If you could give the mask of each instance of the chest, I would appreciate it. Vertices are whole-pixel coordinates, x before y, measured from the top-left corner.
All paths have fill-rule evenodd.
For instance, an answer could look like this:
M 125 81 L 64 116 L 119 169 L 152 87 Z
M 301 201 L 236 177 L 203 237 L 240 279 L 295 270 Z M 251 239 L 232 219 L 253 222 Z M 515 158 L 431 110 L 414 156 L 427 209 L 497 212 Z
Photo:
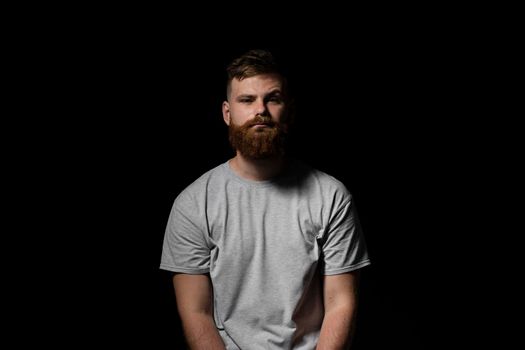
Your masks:
M 270 192 L 261 190 L 257 191 L 248 191 L 224 192 L 221 196 L 209 201 L 206 213 L 208 234 L 215 250 L 216 259 L 227 259 L 233 264 L 248 264 L 254 259 L 266 261 L 281 261 L 290 257 L 296 260 L 318 260 L 317 236 L 323 232 L 325 222 L 321 205 L 305 194 L 296 192 Z

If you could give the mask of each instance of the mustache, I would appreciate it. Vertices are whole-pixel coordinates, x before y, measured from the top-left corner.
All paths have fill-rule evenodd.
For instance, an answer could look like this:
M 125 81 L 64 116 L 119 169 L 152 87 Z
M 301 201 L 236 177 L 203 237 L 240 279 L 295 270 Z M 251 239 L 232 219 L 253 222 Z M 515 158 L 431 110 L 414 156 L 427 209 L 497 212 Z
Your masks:
M 265 125 L 271 127 L 273 127 L 277 124 L 273 121 L 272 121 L 270 117 L 266 117 L 259 115 L 256 116 L 256 117 L 244 123 L 242 127 L 246 129 L 256 125 Z

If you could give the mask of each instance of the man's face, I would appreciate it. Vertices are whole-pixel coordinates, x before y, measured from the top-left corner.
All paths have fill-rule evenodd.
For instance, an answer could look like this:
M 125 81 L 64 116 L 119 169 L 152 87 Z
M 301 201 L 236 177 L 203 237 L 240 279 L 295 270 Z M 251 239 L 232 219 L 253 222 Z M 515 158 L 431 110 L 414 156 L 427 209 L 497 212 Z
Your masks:
M 286 119 L 286 105 L 282 81 L 278 75 L 270 74 L 252 76 L 241 80 L 234 79 L 231 83 L 231 91 L 227 101 L 223 102 L 223 117 L 229 128 L 229 136 L 232 146 L 245 157 L 256 159 L 268 158 L 282 153 L 284 135 L 287 130 Z

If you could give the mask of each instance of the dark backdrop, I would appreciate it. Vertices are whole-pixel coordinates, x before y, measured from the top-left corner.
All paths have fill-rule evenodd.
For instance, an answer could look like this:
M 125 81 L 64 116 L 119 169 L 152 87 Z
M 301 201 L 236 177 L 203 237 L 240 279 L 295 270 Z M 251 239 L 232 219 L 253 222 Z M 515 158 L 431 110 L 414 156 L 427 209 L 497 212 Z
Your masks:
M 464 79 L 469 73 L 461 48 L 414 34 L 403 39 L 385 33 L 373 39 L 349 42 L 243 46 L 175 42 L 166 34 L 157 37 L 131 33 L 120 37 L 117 30 L 95 43 L 77 46 L 70 56 L 71 74 L 63 78 L 66 110 L 72 108 L 71 130 L 57 149 L 75 147 L 75 156 L 67 160 L 74 184 L 66 197 L 76 199 L 66 213 L 83 234 L 75 249 L 87 252 L 69 277 L 77 293 L 71 293 L 73 313 L 88 322 L 89 339 L 96 341 L 101 336 L 111 344 L 149 344 L 152 348 L 173 342 L 178 349 L 183 342 L 169 273 L 158 270 L 164 231 L 173 200 L 182 189 L 206 171 L 232 156 L 220 110 L 225 91 L 225 66 L 234 57 L 252 47 L 270 48 L 287 67 L 297 102 L 297 120 L 291 153 L 343 181 L 354 195 L 373 263 L 363 271 L 356 349 L 400 348 L 405 349 L 442 348 L 458 337 L 468 342 L 472 337 L 465 325 L 474 303 L 462 286 L 469 282 L 466 272 L 473 266 L 457 263 L 462 259 L 468 213 L 463 204 L 470 193 L 458 184 L 468 181 L 461 170 L 470 158 L 464 143 L 469 130 L 461 115 Z

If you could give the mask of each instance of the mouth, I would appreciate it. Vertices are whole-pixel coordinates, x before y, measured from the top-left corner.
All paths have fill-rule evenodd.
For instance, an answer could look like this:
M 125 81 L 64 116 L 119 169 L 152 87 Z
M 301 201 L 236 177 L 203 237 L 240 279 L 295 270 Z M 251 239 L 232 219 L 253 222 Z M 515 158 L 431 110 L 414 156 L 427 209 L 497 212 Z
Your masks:
M 255 128 L 259 128 L 270 127 L 270 125 L 265 123 L 258 123 L 254 124 L 250 127 Z

